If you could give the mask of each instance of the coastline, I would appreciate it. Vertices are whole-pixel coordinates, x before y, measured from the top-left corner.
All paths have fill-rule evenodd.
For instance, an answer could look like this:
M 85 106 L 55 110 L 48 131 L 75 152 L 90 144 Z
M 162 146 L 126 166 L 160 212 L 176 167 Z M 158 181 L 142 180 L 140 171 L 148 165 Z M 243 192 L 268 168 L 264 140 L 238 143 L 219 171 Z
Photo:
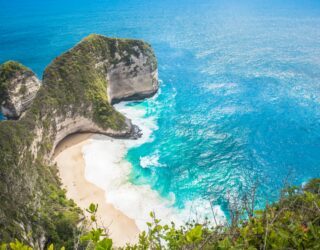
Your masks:
M 123 246 L 127 243 L 135 243 L 138 238 L 139 230 L 134 220 L 130 218 L 120 211 L 116 209 L 113 205 L 107 202 L 108 192 L 100 188 L 88 180 L 85 173 L 85 162 L 82 150 L 84 146 L 90 144 L 92 138 L 96 138 L 103 137 L 103 140 L 114 140 L 105 136 L 95 135 L 87 133 L 72 135 L 64 139 L 57 147 L 54 154 L 54 160 L 57 165 L 63 188 L 65 188 L 67 197 L 74 200 L 78 206 L 84 210 L 92 203 L 98 204 L 99 207 L 97 215 L 102 226 L 108 227 L 110 236 L 116 246 Z
M 223 224 L 225 217 L 219 205 L 211 207 L 209 201 L 202 199 L 198 199 L 186 202 L 183 209 L 174 208 L 175 197 L 173 193 L 168 197 L 163 197 L 148 184 L 134 184 L 129 180 L 132 167 L 131 163 L 126 160 L 125 156 L 129 149 L 153 140 L 152 132 L 157 129 L 155 117 L 145 116 L 147 110 L 141 106 L 131 106 L 124 102 L 114 105 L 116 109 L 127 117 L 142 130 L 142 136 L 139 140 L 125 139 L 115 139 L 101 134 L 78 134 L 65 138 L 56 149 L 55 159 L 58 164 L 59 174 L 62 180 L 63 186 L 67 191 L 67 196 L 72 199 L 83 209 L 87 208 L 90 203 L 99 203 L 98 215 L 103 224 L 109 228 L 110 236 L 114 241 L 115 245 L 122 246 L 128 242 L 137 242 L 139 232 L 148 229 L 146 223 L 150 221 L 149 212 L 153 211 L 162 223 L 168 224 L 174 221 L 177 226 L 182 225 L 186 222 L 194 220 L 200 223 L 204 222 L 206 218 L 211 218 L 214 223 L 213 215 L 218 224 Z

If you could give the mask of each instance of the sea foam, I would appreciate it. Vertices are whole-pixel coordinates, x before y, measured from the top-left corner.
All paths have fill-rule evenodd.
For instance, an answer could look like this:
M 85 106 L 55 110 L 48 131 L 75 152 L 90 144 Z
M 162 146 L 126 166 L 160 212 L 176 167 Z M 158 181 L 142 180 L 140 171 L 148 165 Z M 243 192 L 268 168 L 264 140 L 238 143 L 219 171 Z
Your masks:
M 106 201 L 111 204 L 117 209 L 135 221 L 140 230 L 147 230 L 146 222 L 150 221 L 149 215 L 152 210 L 163 223 L 169 223 L 173 221 L 178 225 L 191 220 L 200 221 L 204 221 L 206 217 L 218 223 L 224 222 L 224 215 L 219 206 L 211 207 L 209 201 L 200 199 L 192 201 L 186 202 L 184 210 L 174 207 L 175 201 L 175 197 L 172 193 L 169 198 L 161 197 L 159 193 L 148 185 L 135 185 L 130 182 L 129 177 L 132 166 L 124 157 L 128 149 L 132 147 L 136 147 L 142 144 L 153 140 L 152 136 L 152 132 L 157 129 L 156 118 L 152 116 L 146 117 L 146 108 L 140 105 L 132 106 L 127 103 L 115 104 L 116 109 L 131 119 L 133 123 L 139 126 L 143 133 L 142 138 L 136 140 L 114 139 L 104 136 L 94 136 L 88 144 L 83 147 L 83 153 L 85 161 L 85 175 L 86 179 L 106 191 Z M 140 158 L 140 163 L 141 167 L 147 167 L 151 164 L 158 164 L 158 155 L 151 156 Z M 212 219 L 214 213 L 215 220 Z

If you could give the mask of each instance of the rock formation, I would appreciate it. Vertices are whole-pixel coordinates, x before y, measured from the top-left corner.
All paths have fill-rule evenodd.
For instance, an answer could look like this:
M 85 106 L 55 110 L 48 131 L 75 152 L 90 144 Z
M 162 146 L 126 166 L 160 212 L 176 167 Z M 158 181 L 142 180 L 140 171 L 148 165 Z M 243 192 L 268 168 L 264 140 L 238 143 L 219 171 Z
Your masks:
M 66 229 L 62 229 L 66 219 L 72 233 L 78 222 L 79 210 L 72 202 L 66 201 L 56 174 L 56 168 L 52 165 L 51 158 L 55 146 L 67 135 L 78 132 L 91 132 L 100 133 L 115 137 L 135 138 L 140 135 L 137 127 L 133 125 L 131 121 L 115 110 L 111 104 L 124 100 L 131 100 L 144 98 L 153 95 L 158 90 L 157 67 L 156 59 L 150 45 L 139 40 L 119 39 L 113 39 L 98 35 L 89 35 L 74 47 L 54 60 L 45 70 L 40 88 L 30 107 L 20 119 L 0 122 L 0 242 L 16 238 L 23 240 L 35 247 L 42 247 L 50 241 L 62 242 L 65 237 Z M 29 83 L 34 75 L 29 74 L 29 78 L 22 77 L 18 74 L 14 74 L 11 78 L 1 78 L 1 82 L 14 82 L 25 81 Z M 17 99 L 26 100 L 32 99 L 30 94 L 30 99 L 18 97 Z M 35 93 L 32 86 L 29 92 Z M 20 108 L 17 114 L 25 109 Z M 0 88 L 0 94 L 5 93 Z
M 40 82 L 35 75 L 31 70 L 18 63 L 13 61 L 9 61 L 1 65 L 0 70 L 0 97 L 1 111 L 6 117 L 11 119 L 15 119 L 19 118 L 24 111 L 30 106 L 36 94 L 40 87 Z

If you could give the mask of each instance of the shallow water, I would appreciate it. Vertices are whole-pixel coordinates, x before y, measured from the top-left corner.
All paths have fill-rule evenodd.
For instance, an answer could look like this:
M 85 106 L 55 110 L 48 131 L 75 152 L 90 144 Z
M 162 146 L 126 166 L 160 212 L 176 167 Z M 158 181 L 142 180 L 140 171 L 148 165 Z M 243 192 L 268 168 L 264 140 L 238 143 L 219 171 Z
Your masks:
M 298 184 L 320 175 L 320 42 L 320 1 L 218 1 L 199 0 L 173 1 L 133 0 L 129 1 L 42 1 L 0 1 L 0 62 L 10 59 L 18 60 L 30 67 L 40 76 L 44 68 L 53 58 L 69 48 L 89 33 L 99 33 L 110 36 L 140 38 L 151 43 L 158 58 L 161 93 L 155 98 L 139 103 L 128 104 L 135 108 L 147 110 L 145 117 L 154 122 L 147 124 L 153 131 L 148 142 L 131 148 L 125 158 L 131 163 L 130 182 L 136 185 L 148 185 L 164 197 L 175 197 L 175 207 L 182 208 L 188 203 L 201 198 L 211 200 L 225 209 L 227 194 L 240 195 L 253 184 L 259 182 L 259 205 L 263 205 L 266 199 L 273 200 L 285 179 Z

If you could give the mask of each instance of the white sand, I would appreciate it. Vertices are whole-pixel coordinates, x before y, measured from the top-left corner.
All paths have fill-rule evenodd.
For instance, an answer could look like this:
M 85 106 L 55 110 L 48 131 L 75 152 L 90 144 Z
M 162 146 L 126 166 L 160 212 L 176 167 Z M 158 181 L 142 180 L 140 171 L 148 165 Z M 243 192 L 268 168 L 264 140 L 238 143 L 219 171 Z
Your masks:
M 87 134 L 78 134 L 69 137 L 59 144 L 55 152 L 55 160 L 57 164 L 63 186 L 67 191 L 67 197 L 72 199 L 83 209 L 87 209 L 91 202 L 99 205 L 98 212 L 98 217 L 103 225 L 108 227 L 110 236 L 113 240 L 116 246 L 122 246 L 129 242 L 136 242 L 139 232 L 139 230 L 134 221 L 116 209 L 115 209 L 113 205 L 106 202 L 107 193 L 92 183 L 86 180 L 85 175 L 85 164 L 82 153 L 82 147 L 90 142 L 89 138 L 93 135 Z M 113 153 L 117 153 L 117 148 L 115 148 Z M 103 138 L 106 140 L 107 136 Z

